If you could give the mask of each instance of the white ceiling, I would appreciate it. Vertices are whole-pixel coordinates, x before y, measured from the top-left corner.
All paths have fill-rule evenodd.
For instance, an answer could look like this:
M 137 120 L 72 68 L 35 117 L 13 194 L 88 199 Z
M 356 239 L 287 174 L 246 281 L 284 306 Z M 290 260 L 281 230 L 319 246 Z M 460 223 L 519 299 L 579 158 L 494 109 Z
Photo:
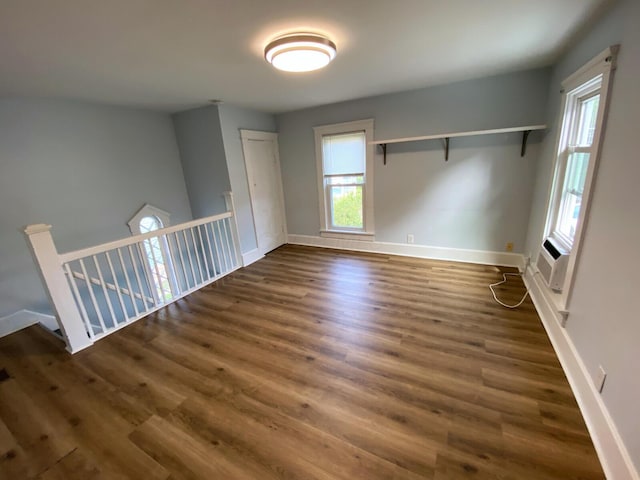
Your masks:
M 611 0 L 221 0 L 0 0 L 0 96 L 38 96 L 72 98 L 170 111 L 176 111 L 206 104 L 209 99 L 220 99 L 228 103 L 269 111 L 277 112 L 551 64 L 577 31 Z M 275 35 L 303 30 L 327 34 L 338 45 L 338 58 L 323 71 L 300 74 L 278 72 L 263 60 L 263 48 Z

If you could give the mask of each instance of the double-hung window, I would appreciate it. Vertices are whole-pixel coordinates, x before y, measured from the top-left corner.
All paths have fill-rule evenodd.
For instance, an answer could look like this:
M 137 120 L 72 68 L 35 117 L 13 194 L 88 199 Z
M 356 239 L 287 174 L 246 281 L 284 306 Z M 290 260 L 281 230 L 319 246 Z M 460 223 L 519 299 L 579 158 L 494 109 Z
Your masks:
M 373 135 L 373 120 L 365 120 L 334 125 L 315 127 L 317 165 L 318 169 L 321 235 L 330 236 L 354 235 L 373 239 L 373 147 L 370 143 Z
M 364 226 L 363 205 L 363 198 L 366 157 L 366 137 L 363 131 L 348 133 L 322 136 L 323 171 L 325 195 L 327 203 L 328 225 L 331 230 L 347 230 L 362 231 Z
M 607 107 L 607 98 L 610 87 L 611 73 L 615 64 L 617 47 L 610 47 L 568 78 L 563 82 L 562 111 L 552 191 L 549 206 L 545 234 L 570 255 L 562 292 L 562 304 L 567 305 L 571 289 L 573 272 L 578 257 L 582 234 L 588 215 L 590 195 L 595 177 Z
M 583 203 L 584 190 L 591 157 L 595 156 L 593 152 L 595 132 L 601 95 L 602 75 L 598 76 L 567 94 L 563 137 L 557 161 L 557 207 L 554 212 L 553 227 L 552 234 L 567 250 L 571 250 L 574 242 L 580 214 Z

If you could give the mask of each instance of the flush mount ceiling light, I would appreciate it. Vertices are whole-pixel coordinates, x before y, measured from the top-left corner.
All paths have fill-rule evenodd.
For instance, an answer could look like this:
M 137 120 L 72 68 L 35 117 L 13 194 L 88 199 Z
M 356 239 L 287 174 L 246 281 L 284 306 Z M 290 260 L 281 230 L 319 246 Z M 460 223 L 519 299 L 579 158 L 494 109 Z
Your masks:
M 332 61 L 336 55 L 336 45 L 329 39 L 321 35 L 305 33 L 293 34 L 280 37 L 270 42 L 265 48 L 265 59 L 277 69 L 289 72 L 304 72 L 316 70 L 324 67 Z

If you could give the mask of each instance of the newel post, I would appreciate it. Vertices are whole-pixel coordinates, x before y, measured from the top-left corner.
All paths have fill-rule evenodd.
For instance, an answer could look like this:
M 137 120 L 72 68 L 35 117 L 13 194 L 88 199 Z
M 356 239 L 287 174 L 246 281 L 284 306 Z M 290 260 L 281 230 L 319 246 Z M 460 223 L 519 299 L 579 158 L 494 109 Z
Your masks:
M 37 224 L 27 226 L 24 231 L 33 257 L 51 304 L 54 309 L 58 323 L 67 344 L 67 350 L 72 353 L 78 352 L 94 343 L 89 337 L 85 326 L 77 307 L 70 287 L 66 277 L 50 232 L 52 225 Z
M 241 246 L 239 237 L 239 233 L 237 220 L 237 216 L 233 197 L 233 193 L 230 191 L 226 191 L 224 195 L 227 212 L 232 212 L 232 235 L 233 239 L 237 265 L 244 266 L 241 255 Z

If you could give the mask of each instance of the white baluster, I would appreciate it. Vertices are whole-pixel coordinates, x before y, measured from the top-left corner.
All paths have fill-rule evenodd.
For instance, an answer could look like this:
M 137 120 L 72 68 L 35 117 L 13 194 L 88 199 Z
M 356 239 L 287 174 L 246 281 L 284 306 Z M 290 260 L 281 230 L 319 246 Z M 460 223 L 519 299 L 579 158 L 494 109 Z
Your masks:
M 198 236 L 200 241 L 202 256 L 202 258 L 207 275 L 207 280 L 210 280 L 211 278 L 209 266 L 209 261 L 208 263 L 207 258 L 205 246 L 203 239 L 202 232 L 201 234 L 200 224 L 196 227 L 198 231 Z
M 139 260 L 142 267 L 143 275 L 147 283 L 150 294 L 154 300 L 152 306 L 159 304 L 160 300 L 158 297 L 157 291 L 154 284 L 149 277 L 148 269 L 143 260 L 147 257 L 143 253 L 141 242 L 136 244 L 138 255 Z
M 106 333 L 107 329 L 102 315 L 101 310 L 96 299 L 91 282 L 84 263 L 84 259 L 80 259 L 79 262 L 82 273 L 87 284 L 87 286 L 94 309 L 96 312 L 102 331 L 102 333 Z
M 212 266 L 212 272 L 210 278 L 215 278 L 216 276 L 216 270 L 215 261 L 211 245 L 211 239 L 208 232 L 207 225 L 209 224 L 205 224 L 203 225 L 205 232 L 205 237 L 207 241 L 207 245 L 209 253 L 209 258 L 211 262 Z
M 200 261 L 200 256 L 194 232 L 194 227 L 192 227 L 188 230 L 190 230 L 191 236 L 193 242 L 195 258 L 198 269 L 199 274 L 201 279 L 200 284 L 204 283 L 204 278 L 202 273 L 202 269 Z
M 124 261 L 120 248 L 116 248 L 119 260 L 119 262 L 124 273 L 125 279 L 126 284 L 130 295 L 130 297 L 136 317 L 139 315 L 139 311 L 134 291 L 133 291 L 128 273 Z
M 182 230 L 184 240 L 185 244 L 186 254 L 189 261 L 189 265 L 192 273 L 192 277 L 194 286 L 194 288 L 197 284 L 196 278 L 190 251 L 189 248 L 188 242 L 185 230 Z
M 181 246 L 177 231 L 174 235 L 180 258 L 181 262 L 181 269 L 185 284 L 185 290 L 189 290 L 190 286 L 188 279 L 187 270 L 186 264 Z
M 147 305 L 147 296 L 144 290 L 140 277 L 137 263 L 134 256 L 132 246 L 128 244 L 128 250 L 134 271 L 137 283 L 142 299 L 144 309 L 146 312 L 149 308 Z M 153 306 L 153 303 L 150 304 Z M 143 269 L 144 271 L 144 266 Z
M 223 273 L 227 273 L 229 270 L 228 264 L 226 256 L 224 249 L 225 246 L 223 242 L 222 235 L 220 227 L 220 221 L 216 221 L 215 223 L 217 231 L 218 231 L 218 238 L 222 252 L 222 259 L 225 268 Z
M 219 272 L 216 272 L 216 276 L 222 275 L 223 268 L 222 265 L 222 259 L 221 259 L 218 247 L 216 240 L 216 236 L 214 226 L 216 222 L 212 222 L 209 224 L 211 231 L 211 239 L 212 239 L 215 252 L 218 265 L 219 269 Z
M 105 254 L 108 264 L 114 283 L 115 290 L 123 313 L 123 322 L 126 322 L 128 318 L 128 314 L 126 309 L 122 295 L 122 289 L 116 276 L 116 275 L 108 250 Z
M 227 271 L 233 269 L 235 265 L 234 261 L 234 257 L 232 253 L 231 247 L 231 243 L 233 243 L 229 241 L 229 236 L 226 218 L 221 221 L 224 232 L 225 248 L 226 246 L 225 258 L 229 257 L 229 262 L 232 266 Z
M 171 244 L 171 237 L 167 234 L 165 237 L 171 263 L 172 277 L 174 281 L 176 292 L 178 296 L 183 290 L 180 285 L 180 279 L 177 273 L 178 264 L 176 261 L 175 253 L 174 249 Z
M 117 318 L 114 311 L 112 303 L 107 290 L 106 284 L 103 277 L 101 269 L 97 260 L 97 256 L 93 255 L 92 257 L 94 265 L 95 265 L 97 273 L 104 295 L 107 306 L 113 322 L 113 327 L 117 326 L 118 322 L 117 323 Z
M 95 338 L 94 337 L 93 326 L 92 326 L 84 304 L 84 302 L 79 292 L 77 285 L 76 280 L 72 273 L 68 263 L 64 264 L 64 268 L 76 299 L 76 302 L 79 308 L 87 329 L 87 331 L 91 339 Z

